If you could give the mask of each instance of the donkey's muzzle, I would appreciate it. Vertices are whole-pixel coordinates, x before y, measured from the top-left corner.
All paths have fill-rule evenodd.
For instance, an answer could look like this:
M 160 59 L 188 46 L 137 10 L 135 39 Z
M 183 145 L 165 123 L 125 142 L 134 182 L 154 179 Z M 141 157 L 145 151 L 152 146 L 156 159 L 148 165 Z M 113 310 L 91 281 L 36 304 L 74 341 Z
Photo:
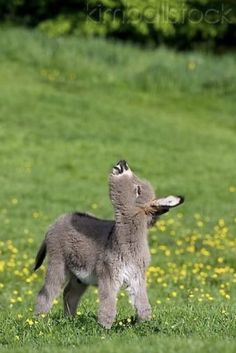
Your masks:
M 126 161 L 124 160 L 120 160 L 113 168 L 112 174 L 113 173 L 115 175 L 119 175 L 124 173 L 125 172 L 129 170 L 129 167 Z

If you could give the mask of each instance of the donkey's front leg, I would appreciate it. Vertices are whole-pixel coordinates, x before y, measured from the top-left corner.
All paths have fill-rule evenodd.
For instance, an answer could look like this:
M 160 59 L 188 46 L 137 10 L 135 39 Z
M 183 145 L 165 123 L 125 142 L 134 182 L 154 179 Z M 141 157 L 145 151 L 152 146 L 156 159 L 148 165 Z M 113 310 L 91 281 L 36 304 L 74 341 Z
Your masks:
M 146 321 L 151 319 L 151 306 L 150 306 L 147 294 L 145 277 L 143 276 L 137 280 L 133 281 L 132 282 L 130 288 L 128 288 L 128 292 L 130 296 L 131 301 L 135 308 L 137 313 L 138 320 L 141 321 Z
M 110 278 L 101 278 L 99 281 L 99 307 L 98 320 L 101 325 L 106 329 L 110 329 L 115 318 L 116 314 L 116 297 L 118 290 L 118 289 L 114 282 L 112 282 Z

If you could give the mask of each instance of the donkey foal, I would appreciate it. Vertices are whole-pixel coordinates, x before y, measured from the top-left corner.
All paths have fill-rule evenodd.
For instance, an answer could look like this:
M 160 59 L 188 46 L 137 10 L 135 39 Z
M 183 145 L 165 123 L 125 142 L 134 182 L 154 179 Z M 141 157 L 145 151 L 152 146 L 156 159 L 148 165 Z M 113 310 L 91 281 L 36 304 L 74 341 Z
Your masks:
M 107 329 L 111 327 L 116 315 L 116 297 L 121 286 L 126 289 L 135 308 L 139 320 L 148 320 L 151 316 L 151 308 L 147 296 L 145 276 L 145 271 L 150 261 L 150 256 L 147 237 L 147 230 L 156 220 L 158 216 L 166 212 L 172 207 L 177 206 L 183 202 L 183 198 L 179 196 L 170 196 L 166 198 L 156 199 L 152 186 L 148 182 L 140 180 L 131 170 L 125 161 L 120 161 L 113 169 L 109 177 L 109 184 L 110 198 L 114 208 L 115 220 L 101 220 L 88 214 L 74 213 L 62 215 L 48 230 L 37 255 L 34 270 L 38 269 L 48 253 L 48 264 L 44 285 L 38 294 L 35 312 L 38 314 L 48 312 L 52 305 L 54 298 L 58 296 L 62 287 L 66 284 L 64 291 L 64 310 L 67 315 L 74 315 L 81 297 L 89 285 L 98 285 L 99 293 L 99 307 L 98 320 L 101 325 Z

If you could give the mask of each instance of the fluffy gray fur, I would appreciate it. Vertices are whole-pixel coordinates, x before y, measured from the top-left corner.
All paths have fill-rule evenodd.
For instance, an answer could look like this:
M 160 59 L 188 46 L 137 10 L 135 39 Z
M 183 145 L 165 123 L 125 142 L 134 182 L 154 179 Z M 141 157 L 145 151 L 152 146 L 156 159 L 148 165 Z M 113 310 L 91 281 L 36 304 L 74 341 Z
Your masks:
M 62 215 L 49 229 L 36 257 L 35 270 L 40 267 L 47 252 L 48 258 L 48 264 L 44 285 L 38 294 L 35 312 L 39 314 L 48 312 L 52 305 L 54 298 L 58 296 L 64 285 L 64 310 L 67 315 L 74 315 L 81 297 L 89 285 L 97 285 L 99 290 L 99 306 L 98 321 L 105 328 L 111 327 L 116 315 L 116 297 L 121 286 L 126 289 L 135 308 L 139 320 L 149 320 L 151 316 L 151 309 L 148 299 L 146 288 L 145 271 L 150 261 L 150 256 L 147 237 L 147 230 L 156 220 L 158 216 L 168 211 L 170 207 L 163 204 L 159 205 L 152 187 L 149 182 L 140 180 L 130 169 L 125 161 L 120 161 L 113 169 L 109 177 L 109 184 L 110 198 L 114 208 L 115 220 L 102 220 L 87 214 L 75 213 Z M 177 204 L 183 203 L 183 197 L 177 197 Z

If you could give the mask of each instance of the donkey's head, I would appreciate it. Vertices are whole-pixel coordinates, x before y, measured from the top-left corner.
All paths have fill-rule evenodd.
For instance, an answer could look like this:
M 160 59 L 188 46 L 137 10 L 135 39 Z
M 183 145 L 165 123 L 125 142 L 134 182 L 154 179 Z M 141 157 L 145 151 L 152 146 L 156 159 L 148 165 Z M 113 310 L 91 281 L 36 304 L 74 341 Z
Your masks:
M 115 209 L 126 210 L 135 206 L 136 200 L 140 194 L 140 187 L 134 180 L 134 176 L 126 161 L 125 160 L 120 160 L 113 168 L 109 180 L 110 195 L 111 201 Z
M 110 196 L 113 205 L 116 210 L 121 210 L 125 211 L 135 207 L 142 209 L 148 216 L 153 214 L 158 215 L 168 212 L 170 208 L 175 207 L 179 205 L 184 202 L 184 198 L 181 196 L 170 196 L 162 198 L 156 198 L 154 190 L 152 186 L 148 181 L 142 180 L 135 175 L 131 170 L 125 160 L 120 160 L 113 168 L 109 178 Z

